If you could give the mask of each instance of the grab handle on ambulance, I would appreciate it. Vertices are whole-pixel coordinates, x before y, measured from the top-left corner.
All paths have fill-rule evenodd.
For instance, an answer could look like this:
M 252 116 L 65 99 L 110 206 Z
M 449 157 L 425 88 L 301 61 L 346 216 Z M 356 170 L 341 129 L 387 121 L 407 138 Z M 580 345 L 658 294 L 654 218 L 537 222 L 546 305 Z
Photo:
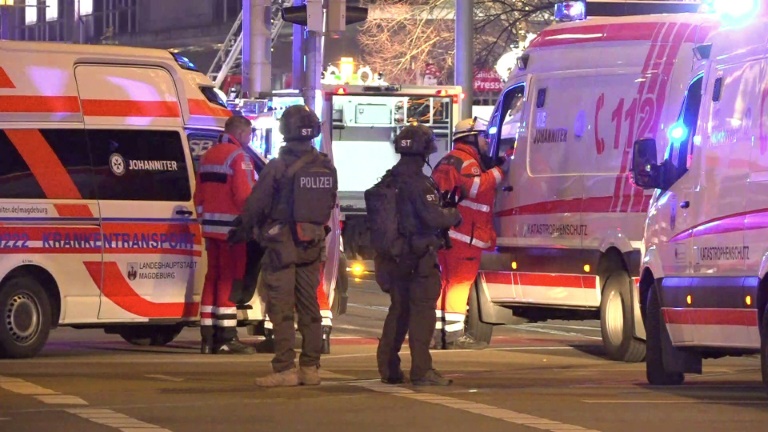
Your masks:
M 187 216 L 191 216 L 193 215 L 193 211 L 186 209 L 181 209 L 176 211 L 175 213 L 178 215 Z

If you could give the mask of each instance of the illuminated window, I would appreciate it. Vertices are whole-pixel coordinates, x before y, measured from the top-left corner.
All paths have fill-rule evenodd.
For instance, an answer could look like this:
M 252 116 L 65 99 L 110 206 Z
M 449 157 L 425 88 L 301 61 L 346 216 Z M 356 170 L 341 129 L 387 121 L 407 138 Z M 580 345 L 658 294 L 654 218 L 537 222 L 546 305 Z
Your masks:
M 25 17 L 25 23 L 28 25 L 37 23 L 38 17 L 37 0 L 26 0 Z
M 79 0 L 80 10 L 79 12 L 81 16 L 86 15 L 91 15 L 93 12 L 93 0 Z
M 58 19 L 59 15 L 59 0 L 46 0 L 46 21 L 54 21 Z

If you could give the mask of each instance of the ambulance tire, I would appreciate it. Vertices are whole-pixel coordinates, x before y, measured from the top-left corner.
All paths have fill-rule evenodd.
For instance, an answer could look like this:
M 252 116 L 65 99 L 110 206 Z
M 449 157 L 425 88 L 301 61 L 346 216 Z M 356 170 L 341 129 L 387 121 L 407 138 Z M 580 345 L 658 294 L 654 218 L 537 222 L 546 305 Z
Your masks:
M 475 283 L 471 286 L 468 304 L 468 311 L 465 323 L 465 333 L 469 335 L 478 342 L 482 342 L 490 344 L 492 337 L 494 325 L 481 322 L 479 301 Z
M 761 348 L 761 353 L 760 357 L 761 363 L 761 370 L 762 380 L 766 390 L 768 393 L 768 306 L 767 306 L 763 315 L 762 326 L 760 330 Z
M 127 326 L 120 329 L 118 333 L 125 341 L 131 344 L 139 346 L 164 346 L 173 341 L 183 330 L 183 326 L 179 325 L 149 325 L 145 326 Z
M 339 257 L 338 269 L 336 283 L 334 289 L 334 295 L 333 302 L 331 306 L 331 311 L 334 318 L 335 318 L 346 313 L 348 290 L 349 278 L 346 270 L 347 266 L 347 258 L 341 253 Z
M 16 359 L 33 357 L 39 353 L 47 341 L 50 332 L 52 315 L 49 297 L 38 281 L 29 277 L 17 277 L 0 286 L 0 316 L 3 320 L 0 324 L 0 358 L 9 358 Z
M 657 291 L 655 286 L 649 290 L 647 305 L 647 310 L 644 324 L 646 331 L 646 373 L 647 381 L 652 385 L 679 385 L 683 383 L 685 378 L 684 374 L 680 372 L 667 372 L 664 366 L 662 345 L 663 343 L 663 336 L 662 332 L 666 330 L 662 323 L 662 314 Z
M 634 331 L 633 306 L 631 298 L 631 286 L 632 280 L 626 271 L 616 271 L 609 275 L 603 288 L 600 307 L 600 321 L 603 344 L 607 357 L 612 360 L 627 362 L 641 362 L 645 357 L 645 343 L 634 338 Z

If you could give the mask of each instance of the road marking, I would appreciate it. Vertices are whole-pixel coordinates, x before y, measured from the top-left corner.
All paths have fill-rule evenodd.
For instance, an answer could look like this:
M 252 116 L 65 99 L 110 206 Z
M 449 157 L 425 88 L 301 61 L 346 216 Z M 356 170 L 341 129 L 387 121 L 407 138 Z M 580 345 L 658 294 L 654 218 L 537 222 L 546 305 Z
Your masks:
M 36 396 L 41 395 L 58 395 L 59 393 L 36 385 L 20 379 L 10 377 L 0 376 L 0 387 L 6 390 L 19 394 Z
M 355 382 L 348 385 L 365 388 L 377 392 L 390 394 L 415 400 L 444 406 L 520 425 L 556 432 L 574 431 L 585 432 L 599 432 L 599 431 L 530 415 L 492 406 L 430 393 L 421 393 L 402 387 L 384 384 L 380 382 Z
M 64 410 L 90 421 L 119 429 L 123 432 L 171 432 L 171 431 L 127 416 L 111 410 L 95 408 L 74 408 Z M 47 404 L 58 404 L 89 405 L 83 399 L 73 396 L 65 395 L 17 378 L 0 376 L 0 387 L 15 393 L 32 396 Z
M 565 336 L 575 336 L 589 339 L 602 340 L 602 337 L 590 336 L 572 332 L 566 332 L 555 330 L 550 330 L 542 328 L 535 327 L 525 324 L 524 325 L 508 326 L 519 330 L 532 331 L 551 334 Z
M 88 403 L 79 397 L 67 395 L 43 395 L 39 396 L 34 397 L 44 403 L 51 404 L 74 405 L 88 405 Z
M 372 306 L 349 303 L 346 305 L 365 309 L 389 312 L 389 307 L 385 306 Z
M 87 420 L 107 426 L 119 429 L 123 432 L 137 432 L 141 431 L 152 432 L 171 432 L 170 430 L 132 418 L 128 416 L 108 409 L 88 408 L 80 408 L 76 409 L 68 409 L 67 411 Z
M 155 378 L 168 381 L 180 382 L 185 380 L 182 378 L 180 378 L 163 375 L 144 375 L 147 377 L 151 378 Z
M 553 327 L 562 328 L 566 328 L 584 330 L 601 331 L 601 328 L 599 327 L 575 326 L 573 325 L 547 324 L 543 323 L 532 323 L 528 325 L 535 326 Z
M 588 403 L 611 404 L 768 404 L 768 400 L 732 400 L 725 399 L 721 400 L 582 400 L 582 402 Z

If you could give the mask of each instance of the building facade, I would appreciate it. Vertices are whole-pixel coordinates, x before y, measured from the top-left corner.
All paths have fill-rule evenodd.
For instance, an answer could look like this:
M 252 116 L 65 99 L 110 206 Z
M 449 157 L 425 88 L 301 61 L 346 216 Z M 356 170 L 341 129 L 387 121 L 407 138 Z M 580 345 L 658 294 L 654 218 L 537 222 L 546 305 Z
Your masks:
M 15 7 L 0 9 L 7 27 L 2 34 L 7 40 L 48 41 L 93 44 L 109 44 L 167 49 L 172 50 L 186 56 L 203 71 L 207 72 L 241 11 L 243 0 L 15 0 Z M 273 83 L 279 89 L 285 75 L 290 74 L 292 57 L 292 25 L 285 25 L 272 53 Z M 359 57 L 359 47 L 356 42 L 356 32 L 351 28 L 342 38 L 327 41 L 325 59 L 337 59 L 343 56 Z M 272 0 L 275 5 L 281 4 L 282 0 Z

